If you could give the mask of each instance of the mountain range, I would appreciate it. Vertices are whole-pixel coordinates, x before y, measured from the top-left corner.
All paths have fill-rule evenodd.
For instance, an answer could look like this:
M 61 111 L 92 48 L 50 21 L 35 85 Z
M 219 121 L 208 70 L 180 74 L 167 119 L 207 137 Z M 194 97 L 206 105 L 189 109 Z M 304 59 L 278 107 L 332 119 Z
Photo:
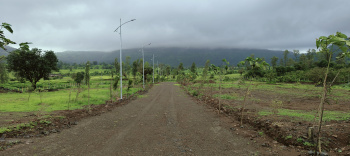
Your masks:
M 275 56 L 281 58 L 283 57 L 283 51 L 279 51 L 263 49 L 256 49 L 222 48 L 181 48 L 177 47 L 161 48 L 154 47 L 150 48 L 144 48 L 145 61 L 146 61 L 152 64 L 153 53 L 155 58 L 155 63 L 160 63 L 167 64 L 174 67 L 179 65 L 181 62 L 185 67 L 189 67 L 194 61 L 197 66 L 204 66 L 206 60 L 210 60 L 210 64 L 221 65 L 222 63 L 222 59 L 226 59 L 230 64 L 235 66 L 241 61 L 252 54 L 256 57 L 263 57 L 269 64 L 272 57 Z M 92 62 L 96 61 L 99 63 L 105 62 L 106 63 L 113 63 L 116 57 L 119 59 L 120 54 L 119 49 L 115 51 L 106 52 L 100 51 L 73 51 L 57 52 L 55 53 L 59 60 L 66 63 L 84 63 L 88 61 Z M 142 58 L 142 54 L 140 49 L 122 49 L 122 57 L 125 61 L 126 56 L 130 56 L 132 61 Z M 0 49 L 0 56 L 9 54 Z M 16 50 L 13 48 L 7 47 L 8 51 Z M 293 56 L 290 52 L 289 57 Z
M 185 67 L 189 67 L 194 61 L 197 66 L 204 66 L 206 60 L 210 60 L 211 64 L 219 65 L 223 64 L 222 59 L 225 59 L 231 63 L 229 64 L 235 66 L 241 61 L 252 54 L 256 57 L 264 57 L 267 62 L 271 61 L 270 59 L 274 56 L 281 58 L 283 57 L 283 51 L 276 51 L 264 49 L 248 49 L 226 48 L 218 48 L 214 49 L 204 48 L 145 48 L 144 53 L 145 61 L 152 63 L 153 53 L 155 58 L 155 63 L 159 62 L 160 63 L 167 64 L 174 67 L 179 65 L 181 62 Z M 114 59 L 120 57 L 120 53 L 118 49 L 117 51 L 108 52 L 90 51 L 72 51 L 60 52 L 56 53 L 57 57 L 62 61 L 68 63 L 83 63 L 88 61 L 92 62 L 93 61 L 110 63 L 114 62 Z M 142 58 L 142 53 L 140 49 L 126 49 L 122 51 L 122 57 L 125 61 L 126 56 L 130 56 L 132 61 Z M 290 58 L 292 54 L 289 54 Z

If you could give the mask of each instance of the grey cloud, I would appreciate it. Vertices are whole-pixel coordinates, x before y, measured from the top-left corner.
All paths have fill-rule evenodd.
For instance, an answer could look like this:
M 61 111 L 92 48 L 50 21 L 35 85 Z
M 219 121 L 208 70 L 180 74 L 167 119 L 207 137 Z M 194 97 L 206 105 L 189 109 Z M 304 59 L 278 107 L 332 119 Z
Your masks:
M 189 1 L 183 0 L 174 1 L 166 0 L 151 0 L 147 1 L 139 0 L 118 1 L 112 0 L 97 1 L 91 0 L 79 1 L 81 0 L 62 1 L 32 0 L 34 1 L 20 0 L 4 1 L 0 5 L 1 22 L 6 22 L 12 24 L 15 34 L 5 34 L 17 42 L 29 41 L 35 43 L 31 46 L 47 49 L 52 49 L 57 51 L 72 50 L 98 50 L 109 51 L 119 49 L 119 33 L 112 32 L 119 26 L 119 18 L 123 22 L 135 18 L 137 20 L 122 26 L 123 48 L 136 48 L 147 42 L 152 42 L 152 46 L 208 47 L 228 47 L 251 48 L 282 49 L 302 49 L 315 48 L 315 38 L 320 36 L 333 34 L 338 30 L 350 36 L 350 27 L 349 12 L 350 1 L 340 0 L 329 1 L 325 0 L 295 0 L 291 1 L 283 0 L 234 0 L 193 0 Z

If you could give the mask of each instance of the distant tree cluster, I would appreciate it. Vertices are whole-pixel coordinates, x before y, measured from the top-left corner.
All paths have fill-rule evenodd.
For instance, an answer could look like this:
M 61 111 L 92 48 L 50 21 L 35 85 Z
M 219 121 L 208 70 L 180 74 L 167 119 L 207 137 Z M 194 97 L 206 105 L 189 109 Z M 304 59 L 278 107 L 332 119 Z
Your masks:
M 329 45 L 324 49 L 328 49 L 328 53 L 327 51 L 321 49 L 318 53 L 315 49 L 310 49 L 305 53 L 300 54 L 299 50 L 294 50 L 292 52 L 285 50 L 283 54 L 283 58 L 279 58 L 275 56 L 271 58 L 271 66 L 265 62 L 263 58 L 254 58 L 254 56 L 248 57 L 237 65 L 239 67 L 238 71 L 242 74 L 244 73 L 245 78 L 257 78 L 266 79 L 271 82 L 291 82 L 310 81 L 316 83 L 321 83 L 323 79 L 327 67 L 329 62 L 330 71 L 329 74 L 329 80 L 335 77 L 337 72 L 339 72 L 336 82 L 349 82 L 350 76 L 350 66 L 349 59 L 345 57 L 343 50 L 347 45 L 340 47 L 336 45 Z M 342 33 L 337 32 L 337 35 L 344 39 L 344 43 L 350 39 Z

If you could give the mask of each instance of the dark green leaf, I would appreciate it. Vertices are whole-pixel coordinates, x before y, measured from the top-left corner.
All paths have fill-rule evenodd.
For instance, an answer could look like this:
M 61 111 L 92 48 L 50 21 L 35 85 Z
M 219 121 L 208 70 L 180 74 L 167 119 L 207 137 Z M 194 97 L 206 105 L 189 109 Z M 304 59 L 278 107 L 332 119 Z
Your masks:
M 6 23 L 2 23 L 2 27 L 3 27 L 11 33 L 13 33 L 13 31 L 10 24 Z

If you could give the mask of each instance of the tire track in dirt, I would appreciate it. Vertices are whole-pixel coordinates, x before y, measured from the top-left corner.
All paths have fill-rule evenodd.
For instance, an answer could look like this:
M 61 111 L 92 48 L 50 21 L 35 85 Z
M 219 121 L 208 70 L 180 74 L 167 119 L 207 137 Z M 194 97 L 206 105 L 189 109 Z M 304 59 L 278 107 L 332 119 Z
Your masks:
M 174 99 L 174 92 L 173 85 L 170 85 L 168 90 L 170 95 L 170 96 L 166 111 L 167 127 L 168 125 L 169 130 L 173 132 L 173 136 L 169 137 L 170 141 L 172 141 L 173 142 L 175 147 L 177 147 L 178 151 L 182 153 L 183 153 L 190 150 L 185 148 L 182 142 L 181 133 L 181 131 L 179 130 L 177 118 L 177 110 L 175 106 Z
M 139 121 L 141 121 L 145 114 L 155 105 L 156 101 L 158 101 L 160 96 L 164 89 L 165 88 L 161 88 L 161 89 L 157 91 L 156 95 L 150 99 L 146 100 L 144 104 L 147 104 L 147 106 L 143 108 L 141 112 L 139 113 L 137 113 L 137 118 L 134 119 L 130 121 L 126 127 L 115 135 L 110 138 L 109 139 L 105 146 L 99 151 L 94 153 L 93 155 L 101 155 L 99 154 L 106 155 L 113 155 L 113 152 L 116 147 L 116 146 L 120 146 L 121 142 L 130 131 L 137 126 Z M 149 103 L 148 100 L 151 100 Z

